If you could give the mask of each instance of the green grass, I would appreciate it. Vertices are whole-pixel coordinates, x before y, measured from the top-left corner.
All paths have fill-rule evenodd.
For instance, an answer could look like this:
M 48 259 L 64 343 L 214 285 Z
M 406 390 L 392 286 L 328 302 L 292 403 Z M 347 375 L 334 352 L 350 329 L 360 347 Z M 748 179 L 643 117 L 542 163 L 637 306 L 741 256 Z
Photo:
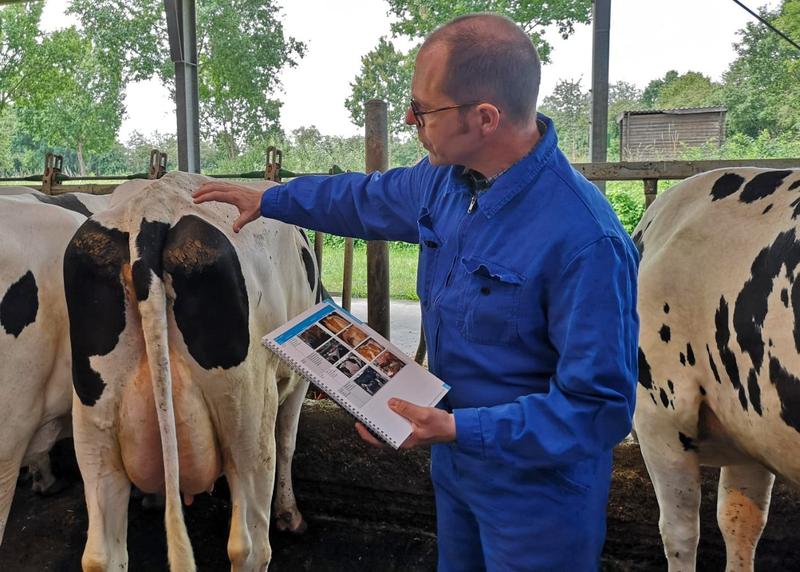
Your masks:
M 390 277 L 390 297 L 394 299 L 419 300 L 416 293 L 416 283 L 418 252 L 415 248 L 390 244 L 389 253 Z M 344 247 L 325 244 L 323 252 L 322 273 L 323 284 L 328 291 L 335 294 L 340 294 L 342 290 L 342 285 L 344 258 Z M 367 259 L 365 246 L 356 245 L 354 249 L 352 291 L 353 297 L 367 297 Z

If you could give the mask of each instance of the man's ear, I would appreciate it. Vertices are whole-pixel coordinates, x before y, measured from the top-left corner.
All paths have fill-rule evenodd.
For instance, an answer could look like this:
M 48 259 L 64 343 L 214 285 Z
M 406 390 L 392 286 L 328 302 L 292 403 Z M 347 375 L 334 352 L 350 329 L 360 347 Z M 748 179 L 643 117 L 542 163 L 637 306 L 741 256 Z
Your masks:
M 499 126 L 500 116 L 500 112 L 497 107 L 489 103 L 482 103 L 477 106 L 477 110 L 479 115 L 479 124 L 481 132 L 484 136 L 489 135 L 495 131 Z

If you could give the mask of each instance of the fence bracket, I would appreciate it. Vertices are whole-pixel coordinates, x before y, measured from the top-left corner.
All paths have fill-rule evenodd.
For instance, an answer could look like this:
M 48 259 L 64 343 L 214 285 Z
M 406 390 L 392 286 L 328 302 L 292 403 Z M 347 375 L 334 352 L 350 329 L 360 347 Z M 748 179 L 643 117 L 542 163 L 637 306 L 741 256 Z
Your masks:
M 266 165 L 264 175 L 264 179 L 276 182 L 281 182 L 282 151 L 274 146 L 268 146 L 266 152 Z
M 63 156 L 48 152 L 45 157 L 45 164 L 44 173 L 42 179 L 42 191 L 47 194 L 52 194 L 52 190 L 53 186 L 59 184 L 59 179 L 62 172 L 63 164 Z
M 167 159 L 167 155 L 165 152 L 161 152 L 157 149 L 152 149 L 150 153 L 150 160 L 148 172 L 148 179 L 159 179 L 166 173 Z

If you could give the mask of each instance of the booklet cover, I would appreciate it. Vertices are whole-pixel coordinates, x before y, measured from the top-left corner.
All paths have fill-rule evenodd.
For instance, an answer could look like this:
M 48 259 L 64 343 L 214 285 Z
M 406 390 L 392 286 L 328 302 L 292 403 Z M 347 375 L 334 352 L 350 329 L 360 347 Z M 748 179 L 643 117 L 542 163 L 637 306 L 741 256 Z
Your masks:
M 415 362 L 398 348 L 368 326 L 331 301 L 323 301 L 262 338 L 262 343 L 397 450 L 411 433 L 411 424 L 388 408 L 388 400 L 394 396 L 421 406 L 435 406 L 448 391 L 449 386 Z

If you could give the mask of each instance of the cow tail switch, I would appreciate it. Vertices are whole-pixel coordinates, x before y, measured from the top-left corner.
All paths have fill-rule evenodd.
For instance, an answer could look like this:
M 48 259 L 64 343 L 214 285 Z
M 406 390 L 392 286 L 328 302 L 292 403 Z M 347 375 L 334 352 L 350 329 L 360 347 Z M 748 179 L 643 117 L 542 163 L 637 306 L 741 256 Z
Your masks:
M 145 299 L 139 298 L 138 306 L 141 317 L 148 363 L 151 375 L 160 433 L 165 474 L 166 509 L 165 522 L 167 536 L 168 558 L 171 571 L 194 571 L 196 568 L 191 546 L 182 513 L 179 479 L 179 463 L 175 415 L 172 393 L 172 383 L 168 344 L 166 291 L 162 279 L 151 271 L 148 292 Z

